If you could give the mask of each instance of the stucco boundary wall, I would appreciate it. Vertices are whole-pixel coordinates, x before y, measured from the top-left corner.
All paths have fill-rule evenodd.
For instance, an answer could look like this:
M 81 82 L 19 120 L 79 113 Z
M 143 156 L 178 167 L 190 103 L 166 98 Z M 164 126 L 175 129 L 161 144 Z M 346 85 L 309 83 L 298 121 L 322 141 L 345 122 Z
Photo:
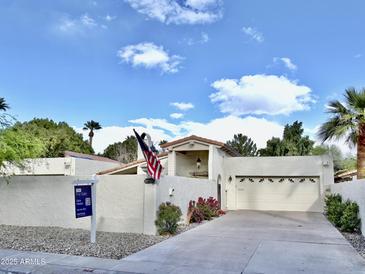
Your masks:
M 90 179 L 90 177 L 74 176 L 12 176 L 9 183 L 3 178 L 0 179 L 0 224 L 27 226 L 55 226 L 69 228 L 73 228 L 90 229 L 90 217 L 75 219 L 74 196 L 74 190 L 72 182 L 78 179 Z M 156 186 L 144 184 L 144 175 L 115 175 L 111 176 L 98 176 L 98 180 L 96 191 L 96 199 L 97 231 L 120 232 L 127 232 L 151 234 L 155 234 L 155 228 L 154 224 L 156 207 Z
M 157 207 L 164 202 L 170 202 L 175 205 L 179 206 L 182 212 L 184 222 L 186 218 L 188 210 L 188 205 L 190 200 L 196 200 L 200 197 L 206 198 L 211 197 L 217 198 L 217 186 L 216 182 L 206 179 L 202 179 L 190 178 L 175 176 L 163 176 L 157 184 Z M 173 189 L 172 195 L 170 195 L 170 189 Z
M 350 199 L 358 204 L 359 208 L 360 217 L 362 222 L 361 227 L 362 233 L 365 237 L 365 179 L 361 179 L 363 180 L 356 180 L 347 182 L 339 183 L 331 185 L 331 192 L 340 194 L 344 200 Z

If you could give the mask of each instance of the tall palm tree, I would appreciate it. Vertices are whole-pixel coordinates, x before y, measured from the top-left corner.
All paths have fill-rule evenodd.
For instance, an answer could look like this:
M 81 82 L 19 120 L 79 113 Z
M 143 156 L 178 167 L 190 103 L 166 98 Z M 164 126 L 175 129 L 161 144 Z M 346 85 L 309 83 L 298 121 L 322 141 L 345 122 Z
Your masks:
M 4 98 L 0 97 L 0 109 L 1 111 L 5 111 L 10 108 L 9 107 L 9 106 L 6 102 Z
M 365 178 L 365 88 L 359 91 L 354 88 L 348 88 L 345 92 L 345 104 L 337 100 L 330 101 L 328 107 L 328 112 L 331 116 L 328 121 L 322 124 L 318 132 L 319 137 L 321 138 L 323 142 L 329 140 L 345 138 L 346 142 L 351 146 L 357 146 L 357 179 Z
M 84 125 L 83 131 L 84 130 L 89 130 L 89 135 L 88 133 L 89 139 L 89 143 L 92 148 L 92 142 L 94 135 L 94 130 L 99 130 L 103 127 L 98 122 L 91 120 L 92 121 L 87 121 Z

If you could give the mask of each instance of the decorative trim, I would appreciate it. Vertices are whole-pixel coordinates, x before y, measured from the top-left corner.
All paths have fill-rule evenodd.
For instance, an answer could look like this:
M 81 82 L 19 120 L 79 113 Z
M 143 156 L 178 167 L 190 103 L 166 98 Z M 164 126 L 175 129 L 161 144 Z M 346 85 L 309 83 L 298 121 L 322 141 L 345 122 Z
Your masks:
M 256 183 L 262 183 L 266 182 L 273 183 L 275 182 L 282 183 L 286 182 L 291 183 L 306 183 L 304 182 L 316 183 L 317 181 L 317 177 L 280 177 L 280 178 L 273 176 L 275 177 L 259 177 L 254 176 L 250 177 L 241 177 L 239 181 L 241 183 L 249 182 L 252 183 L 258 182 Z

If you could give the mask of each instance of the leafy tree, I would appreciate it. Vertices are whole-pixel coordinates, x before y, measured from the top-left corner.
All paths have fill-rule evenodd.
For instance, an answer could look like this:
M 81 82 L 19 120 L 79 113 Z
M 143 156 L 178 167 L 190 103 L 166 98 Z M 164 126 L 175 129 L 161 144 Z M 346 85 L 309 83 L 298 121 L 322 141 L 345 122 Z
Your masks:
M 232 140 L 231 141 L 227 141 L 226 144 L 233 148 L 243 156 L 257 156 L 258 152 L 257 147 L 253 140 L 245 135 L 242 135 L 240 132 L 239 134 L 235 134 Z
M 338 100 L 329 101 L 327 112 L 330 114 L 330 118 L 324 123 L 321 126 L 318 133 L 323 142 L 334 139 L 338 139 L 345 138 L 346 142 L 351 146 L 357 146 L 357 178 L 361 179 L 365 177 L 365 111 L 364 113 L 365 105 L 365 88 L 358 91 L 353 88 L 345 89 L 345 98 L 346 102 L 342 103 Z
M 333 157 L 334 170 L 337 171 L 342 170 L 344 169 L 344 165 L 343 161 L 344 161 L 343 155 L 340 149 L 335 145 L 328 146 L 324 145 L 320 145 L 313 148 L 311 154 L 314 155 L 319 155 L 328 154 Z
M 128 163 L 137 160 L 137 140 L 135 136 L 128 136 L 123 142 L 119 142 L 109 145 L 104 151 L 103 156 L 112 159 L 119 161 L 123 163 Z
M 272 139 L 268 140 L 266 146 L 266 148 L 262 149 L 259 150 L 259 155 L 262 156 L 283 156 L 284 154 L 284 146 L 282 141 L 280 138 L 272 137 Z
M 52 120 L 46 119 L 40 119 L 36 118 L 30 121 L 22 123 L 18 122 L 11 128 L 15 130 L 22 130 L 28 133 L 32 137 L 40 139 L 43 144 L 44 144 L 45 148 L 43 152 L 39 157 L 62 157 L 64 152 L 64 151 L 68 150 L 82 153 L 93 154 L 94 152 L 91 146 L 87 142 L 83 140 L 82 134 L 77 133 L 76 131 L 65 122 L 61 122 L 57 123 Z
M 356 168 L 357 162 L 356 157 L 349 156 L 351 157 L 346 157 L 348 158 L 343 159 L 342 164 L 343 170 L 347 170 L 348 171 L 357 169 Z
M 39 157 L 44 153 L 45 147 L 43 142 L 38 138 L 33 135 L 22 129 L 16 129 L 11 128 L 0 131 L 0 167 L 3 167 L 5 162 L 9 162 L 17 165 L 21 165 L 23 159 L 28 158 L 35 158 Z
M 39 157 L 43 153 L 44 149 L 44 145 L 39 138 L 34 137 L 23 130 L 16 130 L 12 128 L 9 128 L 11 122 L 10 118 L 13 119 L 10 115 L 4 113 L 0 115 L 0 127 L 2 128 L 0 131 L 0 167 L 4 168 L 5 163 L 11 163 L 19 166 L 22 164 L 22 160 L 26 158 L 32 158 Z M 10 108 L 5 99 L 0 97 L 0 111 L 4 112 Z M 3 173 L 4 169 L 0 172 Z
M 98 121 L 97 122 L 92 120 L 85 122 L 83 130 L 89 130 L 89 135 L 88 133 L 89 139 L 89 143 L 92 148 L 92 142 L 94 135 L 94 131 L 96 130 L 100 130 L 102 128 Z
M 295 121 L 292 125 L 287 124 L 284 129 L 283 135 L 282 139 L 274 137 L 267 141 L 267 147 L 259 150 L 259 156 L 298 156 L 309 155 L 314 145 L 314 141 L 310 140 L 308 136 L 303 136 L 304 130 L 302 127 L 302 122 Z
M 311 154 L 314 155 L 320 155 L 329 154 L 329 146 L 322 145 L 318 145 L 318 146 L 313 147 Z

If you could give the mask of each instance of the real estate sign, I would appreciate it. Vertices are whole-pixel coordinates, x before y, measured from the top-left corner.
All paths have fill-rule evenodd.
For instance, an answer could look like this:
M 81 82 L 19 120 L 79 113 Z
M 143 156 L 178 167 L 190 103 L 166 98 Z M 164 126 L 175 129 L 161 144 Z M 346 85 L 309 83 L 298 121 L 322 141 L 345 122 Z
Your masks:
M 74 187 L 75 201 L 75 212 L 76 218 L 80 218 L 90 216 L 92 216 L 92 192 L 91 185 L 75 185 Z

